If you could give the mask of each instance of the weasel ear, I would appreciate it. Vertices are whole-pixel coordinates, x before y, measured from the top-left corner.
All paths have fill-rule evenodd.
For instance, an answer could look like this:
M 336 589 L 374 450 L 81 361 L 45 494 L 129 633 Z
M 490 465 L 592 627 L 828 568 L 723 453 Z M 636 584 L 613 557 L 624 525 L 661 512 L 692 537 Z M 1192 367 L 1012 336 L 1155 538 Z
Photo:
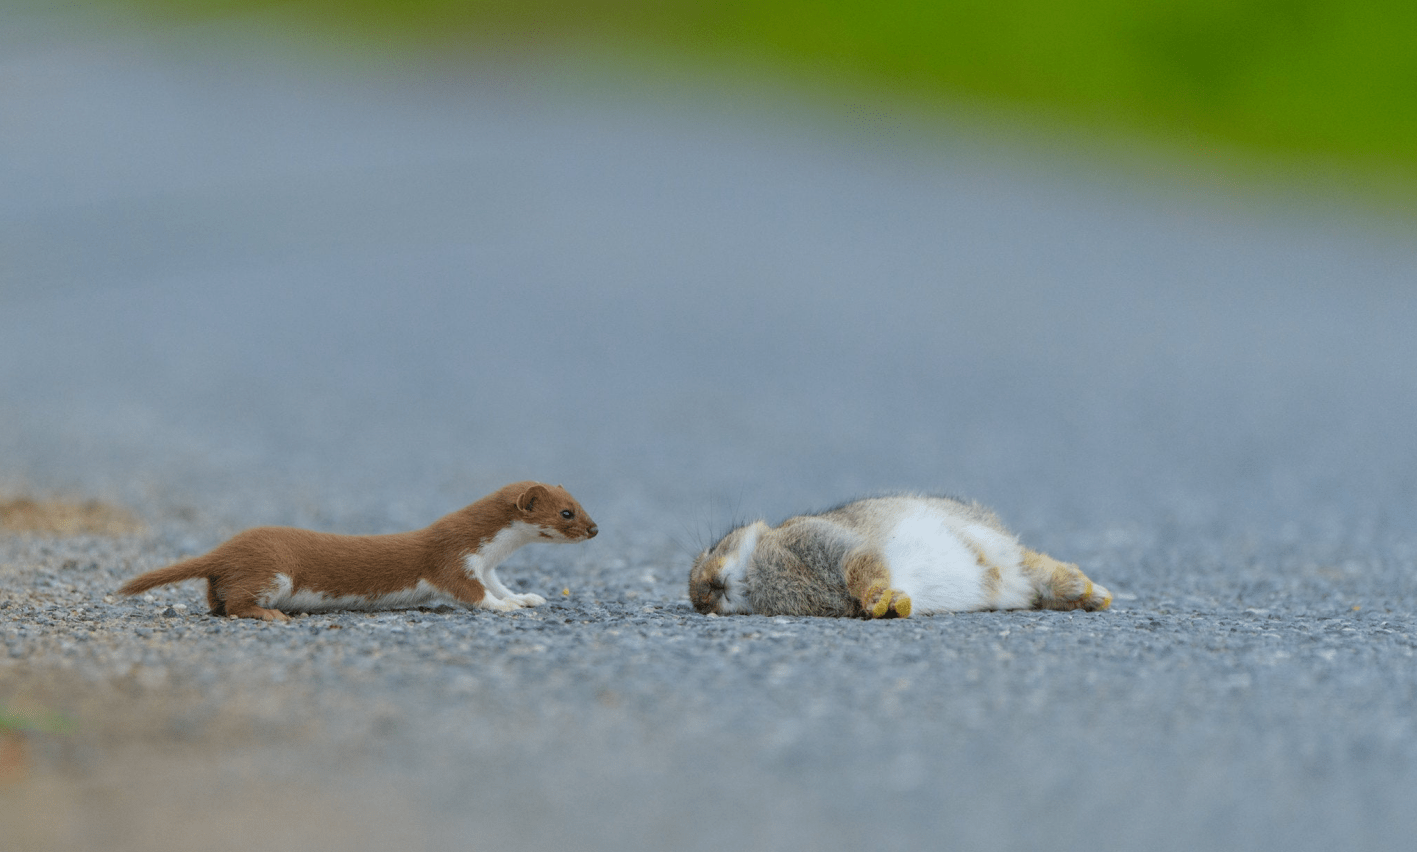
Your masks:
M 525 512 L 532 511 L 536 502 L 549 496 L 548 490 L 542 485 L 536 483 L 519 495 L 516 501 L 516 506 L 521 510 Z

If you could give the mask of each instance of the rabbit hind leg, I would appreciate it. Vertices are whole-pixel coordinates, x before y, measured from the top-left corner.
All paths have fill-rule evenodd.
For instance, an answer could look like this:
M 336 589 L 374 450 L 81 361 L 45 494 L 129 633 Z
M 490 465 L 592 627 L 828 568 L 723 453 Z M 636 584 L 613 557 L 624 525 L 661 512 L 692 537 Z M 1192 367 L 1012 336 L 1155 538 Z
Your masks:
M 1067 610 L 1082 609 L 1088 611 L 1106 610 L 1112 604 L 1112 595 L 1107 589 L 1092 582 L 1075 564 L 1061 562 L 1041 552 L 1025 549 L 1022 564 L 1025 573 L 1033 584 L 1038 596 L 1036 606 L 1041 609 Z

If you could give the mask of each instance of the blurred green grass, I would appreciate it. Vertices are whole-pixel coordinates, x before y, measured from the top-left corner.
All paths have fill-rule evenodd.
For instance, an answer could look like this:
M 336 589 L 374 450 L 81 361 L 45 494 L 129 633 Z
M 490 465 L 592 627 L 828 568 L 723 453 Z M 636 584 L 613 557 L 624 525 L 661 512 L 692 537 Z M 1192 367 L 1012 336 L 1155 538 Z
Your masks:
M 74 726 L 72 720 L 61 714 L 50 712 L 34 714 L 24 714 L 12 712 L 0 705 L 0 736 L 27 733 L 41 733 L 64 734 L 70 733 Z
M 1001 0 L 768 0 L 764 2 L 684 0 L 284 0 L 135 0 L 151 14 L 168 19 L 279 11 L 361 43 L 384 41 L 403 47 L 495 44 L 500 49 L 561 43 L 680 56 L 697 63 L 729 60 L 751 68 L 780 69 L 791 77 L 919 100 L 997 105 L 1085 128 L 1118 129 L 1182 145 L 1223 148 L 1256 158 L 1333 162 L 1406 177 L 1417 175 L 1417 3 L 1412 0 Z

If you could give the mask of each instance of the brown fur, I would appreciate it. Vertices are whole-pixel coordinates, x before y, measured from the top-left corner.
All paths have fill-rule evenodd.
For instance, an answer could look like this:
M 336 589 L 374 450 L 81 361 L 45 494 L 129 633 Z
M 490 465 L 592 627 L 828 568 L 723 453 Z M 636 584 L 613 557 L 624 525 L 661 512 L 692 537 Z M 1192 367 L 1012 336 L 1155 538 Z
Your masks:
M 280 573 L 290 578 L 294 592 L 318 592 L 331 597 L 355 596 L 370 599 L 415 588 L 421 580 L 469 607 L 481 603 L 488 590 L 465 567 L 464 558 L 477 552 L 498 533 L 518 521 L 538 529 L 541 538 L 554 541 L 581 541 L 595 536 L 599 530 L 577 501 L 562 487 L 518 481 L 417 531 L 371 536 L 340 535 L 285 527 L 262 527 L 244 531 L 206 554 L 137 576 L 119 589 L 122 594 L 134 595 L 162 585 L 198 578 L 208 580 L 208 602 L 212 614 L 287 621 L 284 612 L 261 606 L 257 600 L 272 587 Z

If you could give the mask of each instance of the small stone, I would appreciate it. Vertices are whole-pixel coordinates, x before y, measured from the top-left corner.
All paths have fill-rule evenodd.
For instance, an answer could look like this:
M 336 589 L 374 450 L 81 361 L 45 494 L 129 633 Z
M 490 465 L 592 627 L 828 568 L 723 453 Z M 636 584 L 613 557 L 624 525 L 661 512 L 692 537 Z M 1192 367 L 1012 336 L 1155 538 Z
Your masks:
M 169 606 L 161 612 L 162 617 L 175 617 L 179 614 L 176 608 L 172 606 Z

